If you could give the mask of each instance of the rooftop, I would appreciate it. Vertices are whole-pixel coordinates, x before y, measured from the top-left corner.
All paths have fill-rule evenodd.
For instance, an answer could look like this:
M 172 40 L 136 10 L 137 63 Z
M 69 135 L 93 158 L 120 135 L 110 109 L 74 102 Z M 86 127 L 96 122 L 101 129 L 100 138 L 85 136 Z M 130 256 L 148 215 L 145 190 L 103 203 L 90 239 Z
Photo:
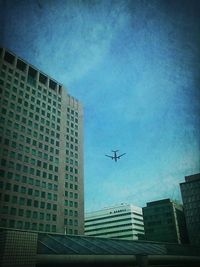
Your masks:
M 162 266 L 200 266 L 200 247 L 195 246 L 145 241 L 134 241 L 82 236 L 32 232 L 7 229 L 0 229 L 1 239 L 10 246 L 5 247 L 5 255 L 7 260 L 12 259 L 15 263 L 16 256 L 22 262 L 29 259 L 35 261 L 37 267 L 52 266 L 116 266 L 137 266 L 141 267 Z M 9 247 L 11 250 L 8 252 Z

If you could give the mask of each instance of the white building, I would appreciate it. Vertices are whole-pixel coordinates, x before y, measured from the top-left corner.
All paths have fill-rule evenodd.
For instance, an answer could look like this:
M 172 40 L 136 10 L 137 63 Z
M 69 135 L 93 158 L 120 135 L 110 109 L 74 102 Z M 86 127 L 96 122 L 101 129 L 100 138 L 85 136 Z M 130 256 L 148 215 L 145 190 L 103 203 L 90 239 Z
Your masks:
M 110 207 L 97 211 L 86 213 L 85 220 L 85 235 L 90 236 L 102 237 L 113 238 L 118 238 L 130 240 L 136 240 L 144 238 L 144 226 L 143 221 L 142 208 L 129 204 L 121 204 L 121 205 Z

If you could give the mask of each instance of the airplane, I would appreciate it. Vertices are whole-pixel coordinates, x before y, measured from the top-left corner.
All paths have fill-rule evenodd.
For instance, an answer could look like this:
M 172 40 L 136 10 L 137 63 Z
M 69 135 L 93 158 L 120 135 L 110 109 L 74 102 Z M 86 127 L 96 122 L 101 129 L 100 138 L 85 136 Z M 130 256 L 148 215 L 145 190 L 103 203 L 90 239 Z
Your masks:
M 111 151 L 115 154 L 113 156 L 107 155 L 104 156 L 110 157 L 113 161 L 114 158 L 115 162 L 118 162 L 116 161 L 122 157 L 122 156 L 126 154 L 127 153 L 124 153 L 120 155 L 117 156 L 117 152 L 120 150 L 114 150 L 116 151 L 113 150 Z

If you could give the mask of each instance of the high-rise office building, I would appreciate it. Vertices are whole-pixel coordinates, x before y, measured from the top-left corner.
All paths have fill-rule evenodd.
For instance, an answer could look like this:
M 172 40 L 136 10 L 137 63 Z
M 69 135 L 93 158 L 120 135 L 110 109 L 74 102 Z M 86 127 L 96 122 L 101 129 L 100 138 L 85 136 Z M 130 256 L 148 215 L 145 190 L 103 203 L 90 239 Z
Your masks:
M 158 201 L 148 202 L 146 207 L 143 208 L 144 223 L 145 235 L 146 240 L 151 241 L 167 242 L 178 243 L 187 243 L 188 241 L 187 237 L 187 233 L 184 214 L 182 205 L 178 204 L 173 201 L 169 199 L 163 199 Z
M 124 204 L 116 206 L 107 208 L 98 211 L 86 213 L 85 222 L 85 235 L 90 236 L 125 239 L 129 240 L 133 240 L 144 239 L 144 229 L 142 212 L 141 208 L 133 205 L 127 204 Z
M 76 99 L 69 95 L 64 87 L 58 82 L 6 49 L 0 48 L 0 55 L 0 145 L 0 226 L 2 227 L 40 231 L 65 233 L 72 234 L 83 234 L 84 229 L 83 172 L 83 112 L 81 104 Z
M 180 182 L 180 187 L 181 191 L 185 215 L 189 238 L 191 244 L 200 245 L 200 173 L 188 176 L 185 177 L 185 182 L 181 183 Z

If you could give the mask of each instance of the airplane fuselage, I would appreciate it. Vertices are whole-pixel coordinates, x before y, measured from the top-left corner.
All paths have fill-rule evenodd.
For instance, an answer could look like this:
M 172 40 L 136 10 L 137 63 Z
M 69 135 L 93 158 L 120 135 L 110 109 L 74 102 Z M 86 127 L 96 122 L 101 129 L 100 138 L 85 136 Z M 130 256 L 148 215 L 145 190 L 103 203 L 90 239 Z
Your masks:
M 116 161 L 122 157 L 122 156 L 126 154 L 127 153 L 120 154 L 122 155 L 117 155 L 118 150 L 113 151 L 113 150 L 111 151 L 115 154 L 113 156 L 107 155 L 104 156 L 110 157 L 113 161 L 114 158 L 115 162 L 118 162 Z

